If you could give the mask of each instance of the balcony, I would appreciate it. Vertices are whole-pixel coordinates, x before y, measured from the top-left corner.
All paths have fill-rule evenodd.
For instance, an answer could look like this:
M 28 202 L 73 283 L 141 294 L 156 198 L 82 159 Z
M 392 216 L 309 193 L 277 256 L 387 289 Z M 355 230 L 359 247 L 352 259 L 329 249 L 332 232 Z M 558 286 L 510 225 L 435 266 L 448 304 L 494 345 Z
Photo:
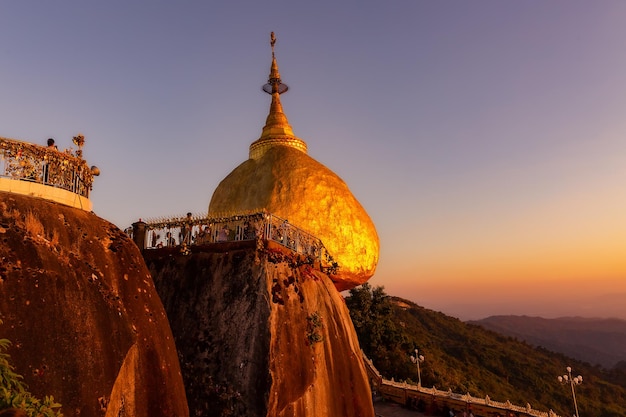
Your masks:
M 74 143 L 78 146 L 78 150 L 59 151 L 55 148 L 41 146 L 26 142 L 0 137 L 0 191 L 22 194 L 54 201 L 58 203 L 88 211 L 92 211 L 92 204 L 89 198 L 95 176 L 99 175 L 99 170 L 95 167 L 90 168 L 82 157 L 83 136 L 79 135 L 73 138 Z

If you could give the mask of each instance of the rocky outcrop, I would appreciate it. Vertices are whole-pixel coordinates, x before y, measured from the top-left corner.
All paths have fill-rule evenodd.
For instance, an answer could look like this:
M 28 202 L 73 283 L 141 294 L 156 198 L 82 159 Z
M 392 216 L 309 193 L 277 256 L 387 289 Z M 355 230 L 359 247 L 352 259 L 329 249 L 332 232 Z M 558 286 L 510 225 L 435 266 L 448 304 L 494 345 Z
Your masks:
M 209 215 L 252 212 L 262 209 L 287 220 L 292 224 L 319 238 L 340 267 L 331 277 L 339 292 L 363 284 L 374 274 L 379 258 L 379 240 L 374 223 L 343 180 L 328 168 L 305 153 L 287 146 L 273 146 L 258 159 L 249 159 L 241 164 L 222 180 L 214 192 L 209 207 Z
M 347 308 L 331 280 L 313 263 L 272 242 L 232 242 L 194 247 L 191 254 L 185 256 L 175 249 L 146 250 L 144 255 L 168 314 L 179 352 L 191 414 L 201 416 L 269 416 L 275 417 L 342 416 L 374 416 L 370 390 L 357 339 Z
M 64 416 L 188 417 L 184 388 L 172 334 L 162 305 L 137 247 L 116 227 L 91 213 L 32 197 L 0 192 L 0 317 L 4 323 L 0 327 L 0 335 L 14 342 L 8 351 L 17 372 L 22 374 L 32 393 L 39 397 L 51 394 L 62 406 Z

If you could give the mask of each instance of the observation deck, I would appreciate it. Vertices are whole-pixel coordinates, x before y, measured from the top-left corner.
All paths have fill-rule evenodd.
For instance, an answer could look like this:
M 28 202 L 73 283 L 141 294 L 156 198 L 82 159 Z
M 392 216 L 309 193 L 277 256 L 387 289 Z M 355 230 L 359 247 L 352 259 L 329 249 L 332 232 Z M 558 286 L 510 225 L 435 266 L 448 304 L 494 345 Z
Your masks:
M 74 151 L 70 150 L 60 151 L 55 148 L 36 145 L 31 143 L 0 137 L 0 191 L 8 192 L 42 198 L 72 207 L 92 212 L 92 203 L 89 199 L 89 194 L 92 188 L 94 177 L 100 174 L 97 167 L 90 168 L 82 157 L 82 147 L 84 143 L 84 136 L 79 135 L 73 138 L 73 142 L 78 146 L 78 150 Z
M 213 216 L 186 214 L 188 215 L 168 218 L 141 220 L 135 223 L 125 231 L 134 241 L 144 254 L 168 248 L 176 250 L 183 254 L 190 254 L 195 248 L 207 245 L 217 245 L 232 242 L 260 241 L 273 242 L 309 259 L 318 262 L 322 269 L 335 272 L 339 267 L 320 239 L 283 219 L 264 210 L 246 213 L 218 215 Z

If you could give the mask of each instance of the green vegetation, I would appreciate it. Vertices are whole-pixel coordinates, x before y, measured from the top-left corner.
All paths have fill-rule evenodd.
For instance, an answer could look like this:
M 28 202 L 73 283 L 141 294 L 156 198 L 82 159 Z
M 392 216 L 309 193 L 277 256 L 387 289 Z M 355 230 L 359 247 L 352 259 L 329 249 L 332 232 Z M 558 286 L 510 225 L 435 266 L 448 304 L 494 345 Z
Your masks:
M 36 398 L 28 391 L 26 386 L 23 382 L 23 377 L 15 372 L 14 366 L 10 363 L 10 356 L 6 352 L 11 343 L 6 339 L 0 339 L 0 410 L 11 408 L 23 409 L 29 417 L 62 417 L 61 413 L 58 409 L 62 406 L 54 401 L 53 397 L 47 396 L 42 400 Z
M 382 287 L 372 288 L 368 283 L 351 290 L 346 300 L 362 349 L 386 379 L 417 381 L 417 370 L 410 357 L 416 347 L 426 360 L 420 365 L 422 386 L 467 393 L 477 397 L 489 396 L 493 400 L 510 402 L 523 406 L 530 402 L 533 408 L 546 411 L 550 409 L 563 416 L 573 415 L 573 403 L 569 386 L 562 386 L 557 381 L 557 376 L 564 374 L 566 366 L 571 366 L 574 373 L 583 375 L 584 383 L 575 388 L 581 416 L 622 417 L 626 415 L 626 367 L 609 371 L 522 342 L 419 306 L 409 301 L 387 295 Z
M 307 340 L 309 345 L 311 346 L 316 343 L 321 342 L 325 339 L 319 331 L 323 326 L 322 318 L 317 311 L 307 316 Z

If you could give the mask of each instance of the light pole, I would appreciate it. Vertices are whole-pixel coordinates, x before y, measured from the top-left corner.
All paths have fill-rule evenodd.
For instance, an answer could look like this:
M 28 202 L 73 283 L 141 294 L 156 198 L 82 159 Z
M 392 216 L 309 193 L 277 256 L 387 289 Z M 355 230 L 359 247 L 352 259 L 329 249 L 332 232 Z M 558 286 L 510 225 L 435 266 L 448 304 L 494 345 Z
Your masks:
M 571 388 L 575 409 L 576 417 L 579 417 L 578 409 L 576 399 L 575 393 L 574 386 L 582 383 L 583 379 L 581 375 L 579 375 L 576 377 L 572 378 L 571 371 L 571 367 L 566 367 L 567 373 L 557 378 L 560 383 L 564 385 L 569 384 Z
M 417 368 L 418 380 L 418 387 L 421 387 L 420 363 L 424 361 L 424 357 L 423 355 L 419 355 L 418 350 L 419 349 L 415 349 L 415 356 L 411 355 L 410 357 L 412 362 L 416 364 Z

